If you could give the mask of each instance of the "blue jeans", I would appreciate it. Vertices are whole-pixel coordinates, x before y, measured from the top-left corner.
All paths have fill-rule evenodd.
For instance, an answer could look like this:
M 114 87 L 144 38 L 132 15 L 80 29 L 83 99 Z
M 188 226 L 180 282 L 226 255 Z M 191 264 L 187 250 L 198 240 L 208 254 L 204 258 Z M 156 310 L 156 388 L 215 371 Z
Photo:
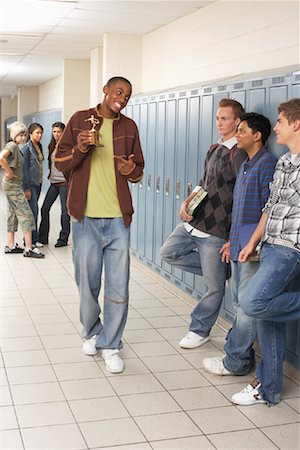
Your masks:
M 28 201 L 32 211 L 34 217 L 36 229 L 32 231 L 32 244 L 36 244 L 38 240 L 37 224 L 38 218 L 38 214 L 39 210 L 38 201 L 40 196 L 41 190 L 41 185 L 37 186 L 30 185 L 29 188 L 31 191 L 31 199 Z
M 283 365 L 285 354 L 285 322 L 300 319 L 300 291 L 289 292 L 289 284 L 296 277 L 300 275 L 300 253 L 295 250 L 285 246 L 265 244 L 262 249 L 260 266 L 253 278 L 249 287 L 241 298 L 240 303 L 246 314 L 257 318 L 257 328 L 262 360 L 257 369 L 256 373 L 262 385 L 260 389 L 264 399 L 270 403 L 274 404 L 279 402 L 283 379 Z
M 48 190 L 43 203 L 41 210 L 41 221 L 39 229 L 38 239 L 40 243 L 48 244 L 49 233 L 50 225 L 50 210 L 58 196 L 60 196 L 61 210 L 61 230 L 59 236 L 58 241 L 67 244 L 70 231 L 70 218 L 67 211 L 66 201 L 67 199 L 67 193 L 68 189 L 67 186 L 58 186 L 51 184 Z
M 189 329 L 203 337 L 207 337 L 218 316 L 225 290 L 226 274 L 226 264 L 221 261 L 220 249 L 226 241 L 218 237 L 212 235 L 205 238 L 201 238 L 191 235 L 185 228 L 182 222 L 175 229 L 161 248 L 161 258 L 169 264 L 177 268 L 199 275 L 203 276 L 206 286 L 206 291 L 192 312 L 191 316 L 192 320 Z
M 72 218 L 73 248 L 73 259 L 75 270 L 75 279 L 79 290 L 80 300 L 80 320 L 83 326 L 83 337 L 88 338 L 98 335 L 95 347 L 105 349 L 122 349 L 121 339 L 127 318 L 128 308 L 129 262 L 129 246 L 130 230 L 124 226 L 123 218 L 103 219 L 85 217 L 79 222 Z M 104 283 L 104 299 L 103 324 L 100 319 L 101 308 L 98 301 L 101 285 L 101 278 L 103 265 L 105 270 Z
M 249 372 L 255 363 L 255 353 L 252 346 L 257 334 L 256 327 L 256 319 L 245 314 L 241 308 L 239 303 L 239 299 L 243 294 L 253 276 L 256 272 L 259 266 L 258 262 L 252 262 L 240 263 L 232 260 L 231 264 L 232 276 L 231 280 L 232 286 L 232 294 L 233 302 L 236 314 L 234 320 L 232 328 L 228 332 L 224 349 L 226 353 L 223 362 L 225 368 L 236 375 L 243 375 Z

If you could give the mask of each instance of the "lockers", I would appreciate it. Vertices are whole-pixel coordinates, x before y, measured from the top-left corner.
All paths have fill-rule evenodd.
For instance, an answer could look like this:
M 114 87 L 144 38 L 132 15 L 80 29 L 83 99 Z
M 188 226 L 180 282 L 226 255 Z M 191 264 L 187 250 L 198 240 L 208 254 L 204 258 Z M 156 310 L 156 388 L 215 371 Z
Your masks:
M 131 230 L 131 250 L 139 259 L 154 270 L 197 299 L 201 298 L 205 288 L 202 278 L 176 269 L 161 261 L 159 251 L 161 246 L 180 220 L 179 213 L 180 204 L 186 198 L 202 176 L 205 156 L 210 145 L 219 139 L 215 121 L 216 112 L 220 98 L 233 98 L 241 102 L 247 111 L 259 112 L 269 117 L 273 126 L 276 120 L 278 104 L 289 99 L 300 96 L 300 75 L 292 75 L 253 80 L 202 87 L 158 94 L 154 96 L 133 98 L 124 113 L 133 118 L 139 127 L 146 166 L 144 178 L 140 184 L 131 187 L 133 197 L 135 213 Z M 300 322 L 288 324 L 287 340 L 288 344 L 287 360 L 300 370 Z M 220 314 L 225 318 L 231 321 L 234 313 L 230 293 L 230 285 L 228 285 Z M 275 143 L 274 133 L 268 142 L 273 152 L 278 156 L 284 152 L 283 148 Z

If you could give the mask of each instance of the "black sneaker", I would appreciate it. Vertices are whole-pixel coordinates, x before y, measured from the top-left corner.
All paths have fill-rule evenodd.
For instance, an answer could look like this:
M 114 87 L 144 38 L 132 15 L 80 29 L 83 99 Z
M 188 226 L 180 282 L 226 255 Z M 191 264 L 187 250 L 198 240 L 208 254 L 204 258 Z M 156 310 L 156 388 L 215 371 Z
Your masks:
M 64 242 L 60 241 L 57 241 L 55 245 L 56 248 L 63 247 L 63 246 L 67 246 L 68 244 Z
M 36 246 L 35 248 L 27 250 L 24 250 L 23 255 L 25 257 L 39 258 L 40 259 L 45 257 L 45 255 L 39 251 L 39 250 Z
M 6 246 L 5 247 L 4 252 L 7 254 L 18 254 L 23 253 L 24 249 L 24 248 L 19 247 L 17 243 L 16 245 L 11 248 L 12 247 Z

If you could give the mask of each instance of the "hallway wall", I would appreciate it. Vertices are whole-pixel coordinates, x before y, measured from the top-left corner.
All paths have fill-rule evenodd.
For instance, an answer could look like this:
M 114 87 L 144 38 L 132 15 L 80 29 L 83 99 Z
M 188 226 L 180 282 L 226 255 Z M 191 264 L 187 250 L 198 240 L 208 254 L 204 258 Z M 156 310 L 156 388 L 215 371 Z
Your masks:
M 284 73 L 299 68 L 299 1 L 249 1 L 241 0 L 216 2 L 157 30 L 144 36 L 143 43 L 143 74 L 142 91 L 146 92 L 173 88 L 177 86 L 184 86 L 196 83 L 205 84 L 215 80 L 227 79 L 232 77 L 236 80 L 248 78 L 250 74 L 260 73 L 266 75 L 275 69 L 278 74 L 285 67 Z

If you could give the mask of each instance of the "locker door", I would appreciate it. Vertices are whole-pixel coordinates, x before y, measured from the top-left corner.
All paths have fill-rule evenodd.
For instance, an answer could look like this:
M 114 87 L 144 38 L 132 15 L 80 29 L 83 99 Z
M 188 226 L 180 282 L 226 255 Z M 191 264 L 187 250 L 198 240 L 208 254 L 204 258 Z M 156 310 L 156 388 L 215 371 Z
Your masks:
M 154 223 L 154 200 L 155 178 L 154 170 L 155 162 L 155 144 L 157 131 L 156 126 L 156 103 L 150 103 L 148 106 L 148 118 L 147 125 L 148 123 L 147 140 L 147 162 L 145 174 L 146 192 L 146 206 L 145 215 L 146 219 L 145 226 L 145 233 L 144 237 L 145 241 L 145 256 L 149 261 L 153 261 L 153 239 L 154 231 L 153 227 Z
M 138 251 L 138 225 L 139 203 L 139 188 L 138 183 L 130 183 L 130 186 L 134 211 L 133 219 L 131 224 L 130 237 L 131 247 L 134 251 Z M 139 128 L 140 112 L 140 105 L 134 104 L 128 111 L 128 115 L 126 110 L 126 114 L 133 119 Z
M 239 102 L 243 106 L 246 111 L 246 91 L 244 90 L 240 90 L 242 91 L 234 91 L 228 96 L 231 98 Z
M 155 168 L 155 179 L 153 180 L 154 186 L 155 198 L 154 221 L 154 263 L 161 268 L 162 264 L 160 256 L 160 249 L 163 243 L 163 223 L 165 219 L 164 202 L 164 164 L 165 142 L 165 137 L 166 129 L 165 125 L 166 121 L 166 101 L 159 101 L 157 108 L 157 128 L 156 132 L 157 138 L 156 145 Z
M 282 86 L 270 87 L 269 94 L 269 99 L 268 110 L 265 112 L 270 121 L 273 129 L 274 125 L 275 126 L 278 114 L 277 109 L 278 105 L 283 102 L 287 100 L 288 96 L 288 85 Z M 281 155 L 287 151 L 287 148 L 283 147 L 276 143 L 276 134 L 272 131 L 271 135 L 268 141 L 270 147 L 277 157 L 281 156 Z
M 255 112 L 266 115 L 266 90 L 265 88 L 261 88 L 259 89 L 250 89 L 248 93 L 248 100 L 247 104 L 248 104 L 247 110 L 250 112 Z
M 174 190 L 175 182 L 174 184 L 175 158 L 175 141 L 176 119 L 176 100 L 168 100 L 166 106 L 166 143 L 165 147 L 164 170 L 165 175 L 164 178 L 164 212 L 163 235 L 163 243 L 166 240 L 173 230 L 174 225 L 173 223 L 174 199 Z M 165 268 L 166 272 L 171 273 L 172 269 L 170 265 L 166 263 L 163 263 L 163 267 Z
M 189 101 L 189 113 L 187 126 L 188 134 L 187 140 L 186 163 L 186 196 L 190 195 L 190 194 L 194 187 L 198 184 L 199 180 L 199 175 L 198 168 L 200 156 L 199 143 L 200 115 L 200 97 L 199 96 L 195 97 L 191 97 Z M 184 272 L 184 280 L 188 287 L 192 289 L 194 288 L 194 281 L 195 277 L 192 273 Z
M 201 100 L 200 111 L 201 109 L 200 122 L 199 152 L 198 157 L 199 164 L 198 167 L 198 183 L 204 172 L 204 164 L 206 155 L 209 148 L 212 143 L 213 127 L 215 120 L 214 113 L 213 109 L 214 101 L 213 95 L 204 95 Z M 194 285 L 197 292 L 198 299 L 202 296 L 205 291 L 205 284 L 203 278 L 199 276 L 196 276 Z
M 140 256 L 145 256 L 145 203 L 146 199 L 145 190 L 145 174 L 144 177 L 138 184 L 139 193 L 138 196 L 138 218 L 137 222 L 138 232 L 138 252 Z M 145 166 L 146 168 L 148 163 L 147 146 L 147 121 L 148 103 L 140 104 L 140 125 L 139 130 L 140 134 L 141 146 L 142 147 L 145 161 Z
M 292 96 L 291 94 L 291 99 L 294 98 L 300 98 L 300 85 L 299 83 L 297 84 L 292 84 L 291 90 Z
M 174 214 L 174 223 L 177 225 L 181 220 L 179 214 L 180 207 L 183 200 L 186 198 L 187 194 L 186 190 L 185 171 L 187 148 L 186 150 L 187 130 L 187 109 L 188 103 L 187 98 L 180 98 L 178 101 L 178 106 L 177 113 L 178 117 L 176 131 L 177 129 L 177 140 L 176 144 L 175 165 L 176 174 L 175 179 L 175 191 Z M 173 273 L 176 278 L 182 280 L 182 270 L 174 268 Z

